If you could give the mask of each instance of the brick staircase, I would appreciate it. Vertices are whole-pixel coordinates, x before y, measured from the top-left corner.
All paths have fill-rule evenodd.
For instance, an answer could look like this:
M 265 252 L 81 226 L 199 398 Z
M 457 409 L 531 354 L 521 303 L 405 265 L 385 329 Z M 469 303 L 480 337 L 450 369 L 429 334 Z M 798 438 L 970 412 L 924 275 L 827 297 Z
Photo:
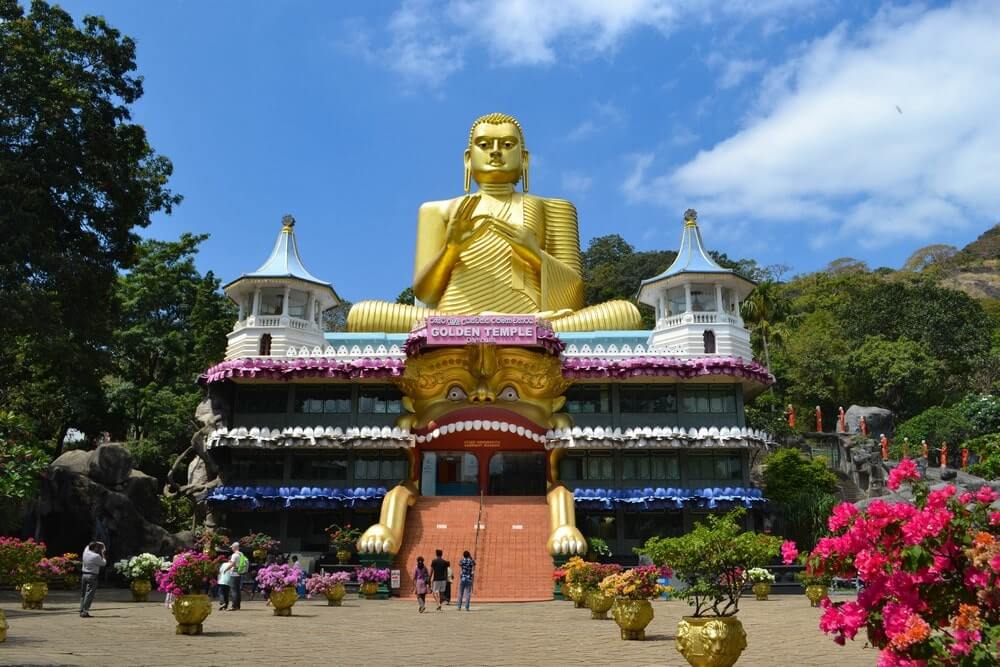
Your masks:
M 458 563 L 465 549 L 475 553 L 477 565 L 473 595 L 474 601 L 539 601 L 552 599 L 552 560 L 545 549 L 549 531 L 549 515 L 545 497 L 485 497 L 477 552 L 475 547 L 476 520 L 479 515 L 479 497 L 420 497 L 408 511 L 402 547 L 395 561 L 395 567 L 401 568 L 401 594 L 412 598 L 413 585 L 412 576 L 417 556 L 423 556 L 428 566 L 438 548 L 444 550 L 444 558 L 451 562 L 454 575 L 451 600 L 457 601 L 459 573 Z

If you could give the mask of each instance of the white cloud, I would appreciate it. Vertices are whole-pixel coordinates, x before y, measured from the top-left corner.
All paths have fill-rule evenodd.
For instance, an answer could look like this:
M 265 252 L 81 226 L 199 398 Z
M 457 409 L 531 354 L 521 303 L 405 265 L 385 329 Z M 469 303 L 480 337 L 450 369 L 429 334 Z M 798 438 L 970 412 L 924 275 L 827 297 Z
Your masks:
M 573 194 L 584 194 L 589 191 L 593 183 L 593 178 L 581 172 L 575 171 L 570 171 L 562 174 L 561 182 L 563 190 Z
M 1000 126 L 996 121 L 1000 100 L 1000 5 L 993 3 L 963 4 L 916 15 L 911 11 L 882 13 L 853 35 L 843 25 L 805 48 L 800 56 L 770 72 L 761 85 L 759 105 L 744 129 L 678 167 L 653 176 L 652 156 L 640 156 L 621 188 L 628 200 L 659 202 L 681 210 L 691 205 L 708 214 L 739 219 L 807 221 L 817 224 L 816 237 L 827 241 L 853 239 L 872 248 L 904 237 L 926 239 L 945 227 L 960 226 L 973 219 L 994 221 L 1000 212 L 1000 188 L 997 184 Z
M 627 114 L 611 101 L 602 103 L 596 103 L 592 117 L 584 120 L 570 131 L 567 136 L 568 141 L 580 141 L 590 137 L 602 130 L 614 126 L 623 126 L 627 121 Z
M 614 54 L 626 37 L 640 29 L 654 30 L 666 35 L 686 24 L 709 23 L 723 18 L 737 22 L 775 20 L 775 16 L 801 14 L 803 0 L 732 0 L 721 2 L 706 0 L 517 0 L 454 0 L 433 4 L 427 0 L 404 0 L 402 6 L 390 16 L 383 36 L 351 39 L 350 45 L 354 50 L 396 72 L 412 87 L 439 88 L 451 76 L 462 69 L 468 52 L 472 48 L 481 49 L 491 64 L 497 66 L 547 66 L 566 56 L 584 60 Z M 386 47 L 372 48 L 371 43 L 385 41 Z
M 718 84 L 720 88 L 727 89 L 735 87 L 742 83 L 748 76 L 761 70 L 765 67 L 765 61 L 758 59 L 727 58 L 718 53 L 712 53 L 707 60 L 708 65 L 720 69 L 720 74 Z

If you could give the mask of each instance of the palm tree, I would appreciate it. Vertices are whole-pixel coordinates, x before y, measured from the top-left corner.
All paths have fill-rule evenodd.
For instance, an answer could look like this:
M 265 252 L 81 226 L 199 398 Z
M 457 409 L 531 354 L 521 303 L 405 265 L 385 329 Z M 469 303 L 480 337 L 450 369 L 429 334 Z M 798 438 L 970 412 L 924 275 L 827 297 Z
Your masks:
M 741 313 L 742 317 L 752 331 L 758 334 L 762 343 L 765 365 L 770 369 L 769 341 L 779 342 L 785 331 L 781 323 L 787 311 L 787 300 L 781 292 L 781 284 L 772 280 L 765 280 L 758 284 L 741 306 Z

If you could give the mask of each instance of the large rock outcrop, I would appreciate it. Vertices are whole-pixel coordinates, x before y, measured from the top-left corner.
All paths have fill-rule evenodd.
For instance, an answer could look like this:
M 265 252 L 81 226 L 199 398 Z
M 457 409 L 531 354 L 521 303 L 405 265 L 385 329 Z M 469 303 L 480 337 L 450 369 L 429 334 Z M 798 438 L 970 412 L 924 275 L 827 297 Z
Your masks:
M 51 464 L 43 480 L 40 497 L 40 512 L 42 535 L 52 551 L 73 551 L 79 553 L 85 544 L 94 539 L 104 541 L 109 551 L 109 562 L 147 551 L 168 556 L 184 545 L 184 541 L 158 525 L 162 517 L 157 479 L 132 468 L 132 455 L 122 444 L 108 443 L 88 452 L 80 450 L 66 452 Z
M 864 416 L 867 426 L 869 435 L 877 440 L 883 433 L 888 438 L 892 439 L 894 427 L 893 413 L 885 408 L 851 405 L 846 412 L 845 417 L 848 434 L 860 434 L 860 418 Z

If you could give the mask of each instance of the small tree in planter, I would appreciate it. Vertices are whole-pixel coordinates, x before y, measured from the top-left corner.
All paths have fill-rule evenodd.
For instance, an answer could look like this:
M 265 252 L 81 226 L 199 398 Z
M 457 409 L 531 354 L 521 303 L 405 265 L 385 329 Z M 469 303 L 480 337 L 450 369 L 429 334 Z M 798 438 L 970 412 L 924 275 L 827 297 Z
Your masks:
M 290 616 L 292 607 L 298 598 L 298 594 L 296 590 L 301 570 L 289 564 L 273 564 L 260 569 L 255 577 L 259 586 L 268 592 L 268 596 L 276 616 Z
M 599 584 L 599 589 L 605 595 L 614 599 L 613 616 L 621 631 L 621 639 L 626 640 L 643 640 L 645 627 L 650 623 L 654 615 L 650 600 L 660 595 L 665 589 L 658 583 L 661 576 L 672 576 L 668 569 L 655 566 L 643 566 L 608 575 Z
M 325 529 L 329 536 L 331 549 L 335 551 L 338 561 L 343 564 L 349 562 L 351 558 L 351 550 L 355 548 L 357 542 L 361 535 L 361 531 L 348 524 L 341 526 L 337 524 L 333 524 Z
M 201 527 L 195 531 L 194 549 L 206 553 L 209 557 L 214 558 L 219 550 L 226 548 L 232 543 L 228 536 L 211 528 Z
M 261 563 L 265 560 L 269 552 L 277 550 L 281 542 L 275 539 L 269 535 L 261 532 L 251 532 L 250 534 L 240 538 L 239 543 L 242 550 L 253 558 L 254 562 Z
M 706 522 L 698 522 L 690 533 L 677 538 L 651 538 L 638 552 L 649 556 L 656 564 L 669 566 L 677 579 L 686 583 L 688 588 L 676 593 L 694 607 L 694 615 L 683 617 L 678 626 L 677 647 L 691 665 L 709 663 L 721 667 L 731 667 L 746 647 L 746 635 L 736 615 L 743 590 L 746 570 L 764 565 L 779 554 L 781 542 L 778 538 L 743 530 L 737 521 L 746 513 L 742 508 L 721 516 L 709 516 Z M 704 638 L 707 633 L 715 636 L 713 642 Z
M 612 607 L 614 603 L 614 597 L 607 594 L 599 588 L 600 583 L 609 576 L 619 573 L 622 569 L 621 565 L 615 564 L 586 563 L 586 566 L 577 570 L 575 581 L 583 588 L 583 596 L 587 606 L 591 611 L 591 618 L 597 620 L 607 620 L 607 613 Z
M 167 569 L 155 574 L 158 589 L 173 598 L 171 608 L 177 622 L 176 633 L 190 635 L 202 634 L 203 622 L 211 612 L 211 603 L 205 592 L 216 580 L 217 569 L 223 559 L 214 559 L 204 552 L 184 551 L 177 554 Z
M 768 569 L 761 567 L 754 567 L 747 571 L 746 575 L 746 579 L 751 585 L 752 590 L 758 600 L 762 601 L 767 600 L 771 586 L 775 581 L 775 576 Z
M 0 537 L 0 583 L 15 584 L 22 597 L 22 609 L 41 609 L 48 590 L 46 579 L 48 572 L 47 566 L 42 566 L 46 547 L 44 543 L 36 542 L 32 539 L 22 540 L 11 537 Z
M 350 574 L 346 572 L 334 572 L 332 573 L 318 573 L 313 575 L 306 580 L 305 584 L 307 592 L 307 597 L 312 598 L 313 596 L 322 594 L 327 598 L 329 606 L 341 606 L 341 602 L 346 593 L 345 585 L 350 579 Z

